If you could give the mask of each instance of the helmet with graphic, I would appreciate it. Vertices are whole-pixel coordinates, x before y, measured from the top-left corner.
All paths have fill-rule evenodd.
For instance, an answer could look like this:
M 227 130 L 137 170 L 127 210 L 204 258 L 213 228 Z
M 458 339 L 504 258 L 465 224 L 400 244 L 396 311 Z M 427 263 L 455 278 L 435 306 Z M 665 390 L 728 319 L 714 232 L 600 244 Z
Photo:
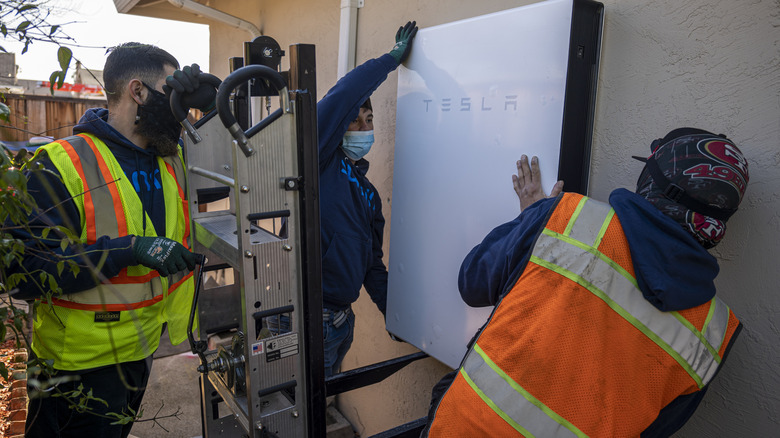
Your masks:
M 636 192 L 652 203 L 666 215 L 679 223 L 687 230 L 706 248 L 711 248 L 718 244 L 725 234 L 727 220 L 738 208 L 744 196 L 749 177 L 747 160 L 737 146 L 724 135 L 718 135 L 696 128 L 678 128 L 668 133 L 664 138 L 653 141 L 651 145 L 651 155 L 647 158 L 634 157 L 646 163 L 638 179 Z

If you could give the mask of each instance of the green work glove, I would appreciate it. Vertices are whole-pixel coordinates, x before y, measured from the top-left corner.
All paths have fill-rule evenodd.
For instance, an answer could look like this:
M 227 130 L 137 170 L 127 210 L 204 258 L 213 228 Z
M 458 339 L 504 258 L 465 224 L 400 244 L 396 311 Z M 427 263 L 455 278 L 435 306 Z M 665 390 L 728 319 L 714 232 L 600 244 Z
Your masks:
M 177 70 L 171 75 L 167 76 L 162 89 L 169 95 L 171 89 L 176 90 L 181 96 L 181 104 L 186 108 L 196 108 L 206 113 L 214 109 L 217 91 L 213 86 L 206 83 L 200 83 L 199 78 L 201 74 L 200 67 L 195 63 L 190 66 L 185 66 L 181 70 Z
M 132 247 L 134 256 L 139 264 L 158 271 L 161 276 L 168 276 L 186 269 L 193 270 L 196 263 L 196 255 L 191 252 L 181 244 L 173 240 L 163 237 L 147 237 L 135 236 Z
M 411 48 L 411 44 L 418 30 L 415 20 L 411 22 L 409 22 L 398 30 L 395 37 L 396 43 L 392 50 L 388 53 L 394 57 L 399 64 L 403 63 L 407 58 Z

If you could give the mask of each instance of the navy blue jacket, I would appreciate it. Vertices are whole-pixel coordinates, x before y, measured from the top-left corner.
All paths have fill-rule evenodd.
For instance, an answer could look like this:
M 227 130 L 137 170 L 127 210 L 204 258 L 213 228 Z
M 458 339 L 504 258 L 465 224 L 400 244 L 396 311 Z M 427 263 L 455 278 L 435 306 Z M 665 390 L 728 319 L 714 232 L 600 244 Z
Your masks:
M 342 77 L 317 105 L 318 120 L 322 270 L 323 306 L 332 310 L 343 310 L 358 299 L 362 284 L 380 310 L 385 314 L 387 294 L 387 270 L 382 260 L 383 254 L 382 247 L 384 224 L 380 195 L 367 178 L 368 161 L 361 159 L 354 163 L 342 152 L 341 143 L 350 122 L 357 118 L 362 104 L 398 65 L 392 56 L 386 54 L 378 58 L 367 61 Z
M 75 293 L 95 287 L 100 282 L 86 269 L 82 269 L 76 277 L 67 269 L 59 276 L 57 268 L 58 258 L 52 254 L 74 258 L 78 263 L 82 254 L 86 254 L 94 265 L 98 265 L 102 255 L 107 254 L 101 273 L 106 278 L 114 277 L 125 267 L 137 264 L 131 248 L 131 236 L 110 239 L 106 236 L 100 236 L 94 244 L 79 248 L 68 247 L 63 251 L 60 247 L 60 241 L 56 233 L 51 232 L 48 239 L 33 239 L 27 231 L 14 228 L 11 233 L 14 237 L 24 240 L 29 248 L 21 264 L 13 267 L 10 273 L 44 271 L 54 275 L 64 293 Z M 86 111 L 74 129 L 74 134 L 90 133 L 104 141 L 118 161 L 126 176 L 133 184 L 151 221 L 159 235 L 165 235 L 165 220 L 164 199 L 157 163 L 152 153 L 135 145 L 107 123 L 109 110 L 102 108 L 94 108 Z M 31 232 L 39 237 L 42 229 L 48 226 L 65 226 L 78 236 L 81 232 L 79 213 L 66 188 L 58 176 L 58 170 L 47 157 L 43 156 L 41 160 L 46 169 L 54 173 L 36 171 L 28 173 L 28 191 L 35 199 L 39 210 L 30 216 L 29 223 Z M 44 293 L 32 281 L 20 283 L 16 298 L 32 300 Z M 97 214 L 105 213 L 114 214 L 112 207 L 96 206 Z
M 646 299 L 661 311 L 682 310 L 700 305 L 712 299 L 715 294 L 714 280 L 719 271 L 717 260 L 677 223 L 663 214 L 642 197 L 624 189 L 617 189 L 610 195 L 609 202 L 619 218 L 628 242 L 639 287 Z M 524 210 L 517 218 L 494 229 L 466 257 L 461 267 L 458 282 L 463 300 L 472 307 L 494 306 L 500 297 L 514 286 L 511 282 L 519 277 L 531 252 L 536 236 L 540 233 L 555 202 L 554 197 L 538 201 Z
M 642 197 L 625 189 L 612 191 L 609 201 L 621 222 L 629 247 L 639 288 L 647 300 L 661 311 L 681 310 L 697 306 L 710 301 L 715 295 L 714 279 L 720 271 L 716 259 L 676 222 L 664 215 Z M 509 292 L 525 268 L 535 242 L 556 203 L 556 198 L 548 198 L 536 202 L 524 210 L 517 218 L 494 229 L 466 257 L 461 267 L 458 281 L 462 299 L 471 306 L 495 305 L 504 294 Z M 694 412 L 706 391 L 706 387 L 695 393 L 678 397 L 663 409 L 655 422 L 642 433 L 641 437 L 655 437 L 668 436 L 680 428 Z M 436 386 L 443 388 L 454 376 L 447 376 Z M 441 396 L 434 391 L 434 399 Z

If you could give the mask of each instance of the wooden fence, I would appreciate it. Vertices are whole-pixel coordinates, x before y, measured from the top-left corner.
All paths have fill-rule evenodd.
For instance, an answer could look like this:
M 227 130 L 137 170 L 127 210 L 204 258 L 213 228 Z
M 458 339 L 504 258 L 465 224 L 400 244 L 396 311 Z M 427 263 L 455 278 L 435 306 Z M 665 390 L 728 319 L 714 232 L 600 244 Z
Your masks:
M 10 123 L 0 120 L 0 140 L 9 141 L 25 141 L 37 136 L 47 136 L 55 138 L 65 137 L 71 135 L 73 127 L 88 108 L 99 107 L 106 107 L 106 100 L 83 99 L 54 96 L 3 94 L 2 101 L 10 108 Z

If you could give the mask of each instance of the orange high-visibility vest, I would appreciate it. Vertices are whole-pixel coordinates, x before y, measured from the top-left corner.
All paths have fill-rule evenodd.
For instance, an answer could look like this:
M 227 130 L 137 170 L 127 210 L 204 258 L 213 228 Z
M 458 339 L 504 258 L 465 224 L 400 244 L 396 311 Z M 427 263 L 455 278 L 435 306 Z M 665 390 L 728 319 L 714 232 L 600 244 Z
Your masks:
M 154 270 L 138 265 L 125 268 L 115 277 L 92 289 L 76 293 L 40 299 L 36 306 L 32 347 L 38 358 L 54 360 L 54 369 L 78 370 L 142 359 L 152 354 L 158 347 L 163 323 L 167 322 L 171 342 L 175 345 L 187 338 L 187 326 L 194 289 L 192 272 L 185 271 L 163 278 Z M 79 212 L 82 244 L 93 244 L 101 235 L 115 238 L 130 235 L 157 236 L 148 215 L 146 230 L 142 229 L 144 212 L 141 200 L 111 151 L 103 141 L 90 134 L 80 134 L 42 146 L 35 154 L 45 152 L 58 171 Z M 189 247 L 190 231 L 183 162 L 181 153 L 176 157 L 156 158 L 166 205 L 153 208 L 165 208 L 166 236 Z
M 740 323 L 728 307 L 718 298 L 684 311 L 662 312 L 644 299 L 636 281 L 629 248 L 618 218 L 610 205 L 567 192 L 560 199 L 535 244 L 529 262 L 511 290 L 500 301 L 461 363 L 457 376 L 437 405 L 428 436 L 622 437 L 638 436 L 658 417 L 660 410 L 679 396 L 697 392 L 711 381 Z

